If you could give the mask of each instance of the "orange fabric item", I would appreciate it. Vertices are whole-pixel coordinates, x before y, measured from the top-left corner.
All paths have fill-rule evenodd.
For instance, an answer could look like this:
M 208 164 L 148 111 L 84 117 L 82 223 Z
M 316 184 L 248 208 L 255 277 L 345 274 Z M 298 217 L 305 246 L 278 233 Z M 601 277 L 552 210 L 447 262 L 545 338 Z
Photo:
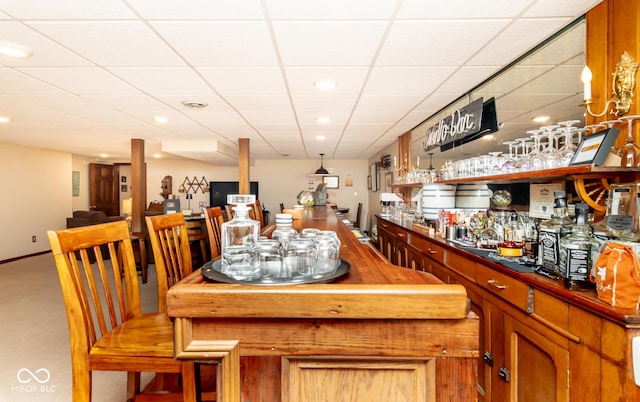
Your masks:
M 634 309 L 638 308 L 640 300 L 640 260 L 632 247 L 619 243 L 612 242 L 605 244 L 591 272 L 595 280 L 598 297 L 599 299 L 616 307 Z

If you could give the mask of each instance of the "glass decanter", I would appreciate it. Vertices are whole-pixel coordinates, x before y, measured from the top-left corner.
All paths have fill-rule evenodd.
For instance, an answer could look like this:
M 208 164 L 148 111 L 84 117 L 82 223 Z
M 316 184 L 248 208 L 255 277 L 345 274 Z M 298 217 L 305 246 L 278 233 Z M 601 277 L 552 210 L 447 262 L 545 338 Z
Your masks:
M 253 281 L 261 277 L 260 263 L 257 257 L 256 247 L 259 237 L 259 222 L 249 218 L 249 212 L 250 208 L 246 205 L 255 203 L 255 195 L 228 195 L 226 203 L 235 205 L 232 209 L 235 211 L 233 219 L 222 224 L 221 265 L 221 272 L 226 275 L 237 280 L 248 281 Z

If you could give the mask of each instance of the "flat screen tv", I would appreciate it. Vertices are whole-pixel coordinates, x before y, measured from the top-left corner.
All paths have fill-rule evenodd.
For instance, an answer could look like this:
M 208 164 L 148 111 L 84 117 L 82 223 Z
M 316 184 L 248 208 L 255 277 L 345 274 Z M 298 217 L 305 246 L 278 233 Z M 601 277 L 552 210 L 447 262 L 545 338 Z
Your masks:
M 210 194 L 210 206 L 213 207 L 218 206 L 224 209 L 225 205 L 227 205 L 227 195 L 232 194 L 238 194 L 239 188 L 239 182 L 235 181 L 211 181 L 209 186 Z M 252 181 L 250 184 L 250 193 L 256 196 L 258 200 L 258 182 Z

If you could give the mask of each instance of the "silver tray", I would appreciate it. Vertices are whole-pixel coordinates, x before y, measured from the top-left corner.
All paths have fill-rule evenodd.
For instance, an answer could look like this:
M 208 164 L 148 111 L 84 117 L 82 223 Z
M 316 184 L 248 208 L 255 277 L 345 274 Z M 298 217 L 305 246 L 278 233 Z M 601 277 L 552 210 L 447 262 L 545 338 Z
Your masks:
M 260 279 L 252 281 L 243 281 L 232 278 L 220 272 L 221 266 L 221 259 L 216 259 L 216 260 L 205 263 L 201 271 L 204 277 L 210 281 L 235 284 L 261 285 L 265 286 L 288 285 L 318 283 L 328 283 L 348 273 L 351 267 L 349 263 L 341 258 L 340 264 L 336 271 L 330 275 L 314 278 L 293 278 L 276 280 L 270 279 L 267 281 L 263 281 Z

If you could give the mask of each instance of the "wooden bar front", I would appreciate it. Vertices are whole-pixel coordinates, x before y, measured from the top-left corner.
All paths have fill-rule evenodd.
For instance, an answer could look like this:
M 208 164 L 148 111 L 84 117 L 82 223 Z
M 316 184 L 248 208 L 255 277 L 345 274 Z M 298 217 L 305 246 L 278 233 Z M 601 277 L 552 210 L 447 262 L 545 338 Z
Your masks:
M 342 243 L 340 256 L 351 265 L 350 272 L 332 283 L 276 286 L 258 286 L 210 283 L 197 271 L 169 290 L 167 297 L 168 314 L 175 319 L 176 357 L 206 362 L 221 362 L 218 379 L 218 398 L 222 401 L 322 401 L 367 402 L 375 400 L 399 401 L 471 401 L 476 399 L 476 383 L 479 334 L 479 320 L 471 311 L 464 286 L 445 284 L 430 274 L 393 266 L 359 242 L 329 208 L 314 207 L 306 210 L 303 219 L 294 221 L 294 228 L 313 227 L 336 231 Z

